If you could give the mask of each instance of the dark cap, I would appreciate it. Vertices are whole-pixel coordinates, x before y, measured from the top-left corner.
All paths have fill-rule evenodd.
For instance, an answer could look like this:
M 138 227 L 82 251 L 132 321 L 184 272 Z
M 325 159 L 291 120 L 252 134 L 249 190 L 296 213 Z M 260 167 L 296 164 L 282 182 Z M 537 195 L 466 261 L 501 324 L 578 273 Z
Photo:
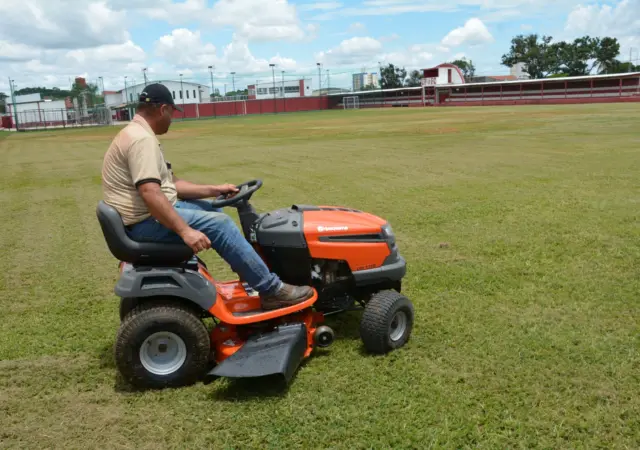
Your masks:
M 178 107 L 175 103 L 173 98 L 170 92 L 166 86 L 162 84 L 158 83 L 154 83 L 145 87 L 139 97 L 139 101 L 142 103 L 165 104 L 168 104 L 174 107 L 178 111 L 182 112 L 182 109 Z

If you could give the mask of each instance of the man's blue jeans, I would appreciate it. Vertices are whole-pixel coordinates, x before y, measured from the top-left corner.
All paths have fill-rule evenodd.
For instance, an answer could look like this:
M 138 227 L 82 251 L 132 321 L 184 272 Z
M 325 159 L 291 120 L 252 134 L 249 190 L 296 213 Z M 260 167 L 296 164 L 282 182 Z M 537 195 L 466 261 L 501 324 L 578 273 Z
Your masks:
M 249 243 L 230 217 L 211 205 L 208 200 L 179 200 L 174 207 L 176 211 L 190 227 L 205 234 L 211 242 L 211 246 L 230 266 L 232 270 L 236 273 L 254 289 L 263 295 L 270 295 L 276 292 L 281 286 L 281 282 L 278 276 L 270 272 L 267 266 Z M 130 227 L 128 236 L 137 241 L 172 242 L 184 243 L 182 238 L 152 217 Z

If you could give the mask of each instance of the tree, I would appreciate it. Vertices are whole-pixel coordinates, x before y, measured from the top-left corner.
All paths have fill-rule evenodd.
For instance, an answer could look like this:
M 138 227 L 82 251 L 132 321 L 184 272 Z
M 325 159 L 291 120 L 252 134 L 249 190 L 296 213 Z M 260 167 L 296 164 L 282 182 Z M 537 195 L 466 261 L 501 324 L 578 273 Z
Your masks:
M 404 86 L 404 83 L 407 77 L 407 73 L 405 69 L 397 67 L 390 63 L 385 67 L 381 68 L 381 78 L 380 82 L 383 89 L 399 88 Z
M 421 79 L 423 78 L 423 74 L 420 71 L 416 70 L 411 71 L 411 72 L 406 84 L 407 87 L 417 87 L 421 86 Z
M 555 44 L 558 48 L 559 70 L 569 76 L 583 76 L 591 74 L 594 68 L 599 67 L 601 73 L 605 72 L 611 68 L 619 52 L 620 46 L 617 39 L 606 37 L 602 39 L 585 36 L 575 39 L 572 43 L 562 42 Z
M 624 73 L 640 71 L 640 65 L 635 65 L 629 62 L 624 62 L 614 59 L 614 61 L 607 66 L 606 70 L 601 70 L 600 73 L 606 73 L 611 74 L 620 73 Z
M 469 82 L 475 75 L 475 67 L 470 59 L 468 62 L 465 57 L 461 59 L 458 59 L 450 62 L 460 68 L 462 72 L 466 82 Z
M 8 97 L 8 95 L 2 92 L 0 92 L 0 113 L 5 113 L 6 111 L 5 102 Z
M 502 65 L 510 67 L 518 63 L 524 63 L 524 71 L 529 74 L 531 78 L 544 78 L 548 75 L 557 72 L 558 66 L 558 47 L 551 44 L 552 36 L 542 36 L 540 41 L 538 34 L 531 34 L 526 36 L 522 35 L 518 35 L 512 39 L 509 52 L 502 56 Z
M 598 68 L 603 73 L 611 70 L 616 63 L 616 57 L 619 53 L 620 45 L 617 39 L 608 37 L 600 38 L 593 38 L 589 36 L 584 36 L 576 39 L 572 42 L 561 41 L 556 43 L 551 43 L 552 36 L 543 36 L 540 42 L 537 34 L 531 34 L 526 36 L 518 35 L 512 39 L 509 53 L 502 56 L 502 64 L 510 67 L 518 63 L 524 63 L 524 70 L 533 78 L 544 78 L 554 74 L 562 73 L 568 76 L 583 76 L 591 74 L 594 69 Z
M 620 44 L 616 38 L 605 37 L 599 41 L 595 51 L 596 66 L 600 69 L 600 73 L 613 73 L 609 70 L 619 63 L 616 59 L 620 50 Z

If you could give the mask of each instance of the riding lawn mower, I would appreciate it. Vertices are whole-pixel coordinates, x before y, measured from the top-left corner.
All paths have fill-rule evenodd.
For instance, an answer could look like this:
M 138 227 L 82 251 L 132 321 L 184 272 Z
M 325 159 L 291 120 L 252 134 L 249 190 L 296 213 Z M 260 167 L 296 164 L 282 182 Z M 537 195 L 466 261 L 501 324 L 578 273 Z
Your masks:
M 369 353 L 383 354 L 403 346 L 409 338 L 413 327 L 414 306 L 401 292 L 401 283 L 406 271 L 406 262 L 399 254 L 393 230 L 386 220 L 368 213 L 346 207 L 297 205 L 258 214 L 249 201 L 252 195 L 263 186 L 260 179 L 237 185 L 239 192 L 232 197 L 221 196 L 211 201 L 214 208 L 233 207 L 237 209 L 243 234 L 270 268 L 286 283 L 313 286 L 315 295 L 303 303 L 274 310 L 261 310 L 260 296 L 241 280 L 216 281 L 205 264 L 186 244 L 133 241 L 128 235 L 122 219 L 116 210 L 102 201 L 97 206 L 97 216 L 109 250 L 119 262 L 119 278 L 114 290 L 120 298 L 120 326 L 116 337 L 115 358 L 118 371 L 132 385 L 144 388 L 178 387 L 219 377 L 240 378 L 279 375 L 288 384 L 302 361 L 312 355 L 314 348 L 331 346 L 335 332 L 324 323 L 327 316 L 357 309 L 363 309 L 359 332 L 364 347 Z M 208 318 L 214 322 L 209 332 L 205 322 Z

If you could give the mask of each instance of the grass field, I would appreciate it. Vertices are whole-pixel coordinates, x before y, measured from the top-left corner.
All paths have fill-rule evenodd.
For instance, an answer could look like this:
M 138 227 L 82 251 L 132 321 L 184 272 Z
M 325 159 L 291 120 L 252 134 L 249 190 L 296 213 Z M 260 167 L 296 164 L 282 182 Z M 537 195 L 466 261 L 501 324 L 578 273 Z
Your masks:
M 266 210 L 298 203 L 347 205 L 381 215 L 392 222 L 409 269 L 404 287 L 416 307 L 416 322 L 411 341 L 401 350 L 381 358 L 364 355 L 358 335 L 358 312 L 330 321 L 340 340 L 303 365 L 287 391 L 259 383 L 222 382 L 157 392 L 133 392 L 117 378 L 111 348 L 118 325 L 118 302 L 112 291 L 117 275 L 116 262 L 107 249 L 94 215 L 99 198 L 101 158 L 117 128 L 0 134 L 0 219 L 4 228 L 0 238 L 0 447 L 36 448 L 168 448 L 434 448 L 637 448 L 640 444 L 640 134 L 638 105 L 603 105 L 340 111 L 176 123 L 162 140 L 177 175 L 198 182 L 235 182 L 261 177 L 266 185 L 253 198 L 258 209 Z M 214 252 L 204 257 L 219 278 L 232 276 Z

